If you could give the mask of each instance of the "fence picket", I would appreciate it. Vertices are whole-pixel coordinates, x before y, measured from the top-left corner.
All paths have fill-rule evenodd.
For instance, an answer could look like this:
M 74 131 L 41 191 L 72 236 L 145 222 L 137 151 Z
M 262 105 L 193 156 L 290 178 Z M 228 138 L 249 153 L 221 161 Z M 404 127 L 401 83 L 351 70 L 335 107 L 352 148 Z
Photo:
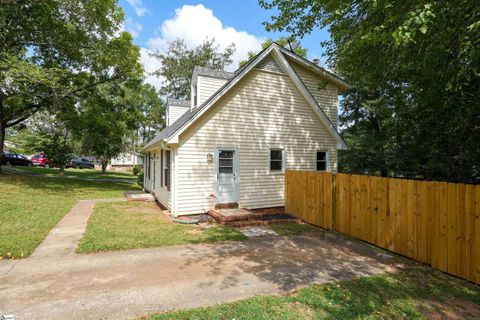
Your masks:
M 334 230 L 355 237 L 430 265 L 435 268 L 466 279 L 480 284 L 480 186 L 428 181 L 417 181 L 405 179 L 374 177 L 346 174 L 334 174 L 326 172 L 308 172 L 287 170 L 285 174 L 285 210 L 313 224 L 329 230 Z

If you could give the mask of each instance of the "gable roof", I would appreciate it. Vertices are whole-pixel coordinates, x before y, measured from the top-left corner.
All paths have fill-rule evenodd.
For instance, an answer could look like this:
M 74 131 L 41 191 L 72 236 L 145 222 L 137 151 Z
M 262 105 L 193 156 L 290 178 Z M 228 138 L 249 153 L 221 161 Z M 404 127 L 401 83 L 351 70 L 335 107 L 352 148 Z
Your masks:
M 298 62 L 306 66 L 310 64 L 316 66 L 316 71 L 329 79 L 336 84 L 346 89 L 352 88 L 347 82 L 324 69 L 289 51 L 276 43 L 272 43 L 269 47 L 265 48 L 246 64 L 237 70 L 231 78 L 201 105 L 184 113 L 181 117 L 170 126 L 166 128 L 145 146 L 143 150 L 146 150 L 163 141 L 174 143 L 178 143 L 179 135 L 185 130 L 199 117 L 205 112 L 261 61 L 269 54 L 272 53 L 284 69 L 310 105 L 317 114 L 326 127 L 329 132 L 337 142 L 337 148 L 341 149 L 345 149 L 347 145 L 331 121 L 326 115 L 323 110 L 284 56 L 284 52 L 289 52 L 288 56 L 295 56 L 299 57 Z

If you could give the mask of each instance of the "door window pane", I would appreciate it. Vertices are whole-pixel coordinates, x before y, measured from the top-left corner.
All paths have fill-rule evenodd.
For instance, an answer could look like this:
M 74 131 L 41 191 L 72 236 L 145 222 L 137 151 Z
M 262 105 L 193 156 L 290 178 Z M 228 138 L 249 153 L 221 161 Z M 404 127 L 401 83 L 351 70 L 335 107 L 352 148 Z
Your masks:
M 229 167 L 233 167 L 233 159 L 220 159 L 219 162 L 219 166 L 222 167 L 226 166 Z
M 233 159 L 234 151 L 220 151 L 219 154 L 219 158 L 222 159 Z
M 232 174 L 233 174 L 233 167 L 219 167 L 219 173 Z

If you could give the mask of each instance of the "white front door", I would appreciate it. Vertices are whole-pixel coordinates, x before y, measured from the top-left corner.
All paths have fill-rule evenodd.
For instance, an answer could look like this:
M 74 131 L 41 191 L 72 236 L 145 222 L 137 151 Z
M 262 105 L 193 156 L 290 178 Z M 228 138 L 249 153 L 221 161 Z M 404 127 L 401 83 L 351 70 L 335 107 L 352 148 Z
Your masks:
M 217 169 L 217 203 L 221 204 L 228 203 L 236 203 L 238 200 L 238 176 L 237 172 L 238 164 L 238 155 L 236 149 L 225 149 L 217 149 L 216 165 Z

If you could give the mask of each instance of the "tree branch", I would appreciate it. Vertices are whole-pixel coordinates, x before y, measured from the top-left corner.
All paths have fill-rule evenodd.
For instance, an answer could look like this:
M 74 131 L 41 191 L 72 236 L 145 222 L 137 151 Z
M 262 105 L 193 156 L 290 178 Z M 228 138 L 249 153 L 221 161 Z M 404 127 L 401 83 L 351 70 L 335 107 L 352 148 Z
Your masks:
M 33 115 L 41 109 L 41 107 L 37 105 L 33 108 L 29 110 L 33 110 L 33 112 L 31 112 L 28 114 L 15 120 L 10 122 L 6 122 L 5 127 L 6 128 L 12 127 L 24 121 Z

